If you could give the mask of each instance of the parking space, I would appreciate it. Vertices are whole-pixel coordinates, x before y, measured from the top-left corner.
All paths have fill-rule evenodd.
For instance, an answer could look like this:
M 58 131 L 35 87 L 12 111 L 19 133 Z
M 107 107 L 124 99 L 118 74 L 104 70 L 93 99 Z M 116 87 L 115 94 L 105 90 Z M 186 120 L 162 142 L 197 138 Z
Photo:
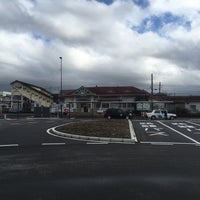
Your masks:
M 171 129 L 175 129 L 177 133 L 179 132 L 185 135 L 185 137 L 187 137 L 191 139 L 196 143 L 199 143 L 200 145 L 200 121 L 198 122 L 189 121 L 185 121 L 179 122 L 181 121 L 177 121 L 175 122 L 166 122 L 166 125 L 171 127 Z
M 138 120 L 134 121 L 133 120 L 133 125 L 137 138 L 140 143 L 162 144 L 164 145 L 183 144 L 189 144 L 200 145 L 200 121 L 189 121 L 175 120 L 157 120 L 151 120 Z

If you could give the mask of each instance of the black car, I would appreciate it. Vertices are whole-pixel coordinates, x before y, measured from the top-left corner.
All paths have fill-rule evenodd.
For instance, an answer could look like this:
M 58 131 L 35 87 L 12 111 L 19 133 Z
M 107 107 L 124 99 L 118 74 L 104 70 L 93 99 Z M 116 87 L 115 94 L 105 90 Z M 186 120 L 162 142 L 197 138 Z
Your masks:
M 132 117 L 132 114 L 130 112 L 126 112 L 121 109 L 113 108 L 109 109 L 108 108 L 104 114 L 104 118 L 108 118 L 109 119 L 113 118 L 120 119 L 128 119 Z

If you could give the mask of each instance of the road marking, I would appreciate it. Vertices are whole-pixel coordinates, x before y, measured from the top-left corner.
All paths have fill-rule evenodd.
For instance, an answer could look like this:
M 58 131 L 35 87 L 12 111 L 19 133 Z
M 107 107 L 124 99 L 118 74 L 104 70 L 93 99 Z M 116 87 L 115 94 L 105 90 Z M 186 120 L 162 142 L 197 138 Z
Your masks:
M 66 145 L 66 143 L 43 143 L 40 145 L 45 146 L 53 146 L 62 145 Z
M 3 144 L 5 145 L 0 145 L 0 147 L 18 147 L 20 145 L 18 144 Z
M 134 130 L 133 125 L 131 121 L 132 120 L 128 120 L 130 133 L 131 137 L 131 139 L 132 139 L 136 142 L 138 142 L 136 135 Z
M 174 142 L 140 142 L 141 144 L 145 144 L 160 145 L 171 145 L 169 146 L 176 145 L 191 145 L 200 146 L 200 145 L 199 145 L 195 143 L 188 143 Z
M 150 131 L 146 133 L 150 133 L 149 137 L 150 136 L 170 136 L 164 132 L 160 132 Z
M 194 123 L 195 122 L 185 121 L 188 123 L 198 126 L 200 126 L 200 124 Z
M 21 123 L 17 122 L 14 122 L 12 123 L 9 124 L 13 126 L 17 125 L 21 125 Z
M 167 146 L 167 145 L 171 146 L 175 144 L 167 142 L 166 142 L 151 142 L 152 145 L 163 145 Z
M 196 144 L 200 144 L 200 143 L 192 138 L 191 138 L 188 136 L 184 134 L 169 126 L 159 121 L 157 122 L 164 126 L 175 132 L 184 137 L 196 143 Z
M 158 126 L 156 125 L 152 124 L 154 125 L 149 125 L 150 128 L 156 128 Z
M 85 144 L 92 145 L 106 145 L 110 143 L 106 142 L 88 142 Z
M 29 125 L 33 124 L 37 124 L 39 123 L 34 121 L 30 121 L 25 124 L 31 124 Z

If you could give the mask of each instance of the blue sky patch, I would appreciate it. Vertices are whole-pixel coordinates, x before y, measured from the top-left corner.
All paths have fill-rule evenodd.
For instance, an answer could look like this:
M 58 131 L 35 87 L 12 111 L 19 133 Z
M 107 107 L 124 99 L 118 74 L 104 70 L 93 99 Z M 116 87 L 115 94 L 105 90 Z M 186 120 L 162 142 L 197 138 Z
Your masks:
M 105 3 L 107 5 L 111 5 L 114 1 L 115 0 L 95 0 L 102 3 Z
M 145 18 L 139 26 L 133 26 L 132 28 L 139 33 L 151 32 L 155 32 L 159 33 L 159 32 L 164 26 L 168 24 L 172 24 L 178 27 L 178 26 L 182 26 L 183 27 L 189 31 L 191 28 L 191 23 L 190 21 L 186 21 L 185 18 L 181 17 L 182 16 L 173 15 L 172 13 L 168 12 L 166 12 L 159 16 L 153 15 L 151 17 L 147 18 Z
M 133 3 L 142 8 L 146 8 L 150 5 L 149 0 L 132 0 Z M 95 0 L 101 3 L 103 3 L 107 5 L 111 5 L 115 0 Z M 128 1 L 126 0 L 120 0 L 123 1 Z
M 142 8 L 147 8 L 150 4 L 148 0 L 132 0 L 136 5 Z
M 39 34 L 33 33 L 32 35 L 34 39 L 38 40 L 42 39 L 42 38 Z
M 48 38 L 44 38 L 40 35 L 36 33 L 32 33 L 32 37 L 36 40 L 41 40 L 46 44 L 48 44 L 52 41 Z

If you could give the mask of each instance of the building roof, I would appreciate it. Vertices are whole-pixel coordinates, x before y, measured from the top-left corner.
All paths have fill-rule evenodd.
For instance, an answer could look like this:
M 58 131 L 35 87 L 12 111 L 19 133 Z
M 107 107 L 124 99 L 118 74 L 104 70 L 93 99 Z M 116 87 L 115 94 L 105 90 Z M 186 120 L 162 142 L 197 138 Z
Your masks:
M 68 96 L 78 94 L 77 91 L 79 91 L 81 89 L 86 89 L 84 90 L 89 92 L 88 93 L 96 95 L 115 95 L 149 95 L 149 93 L 144 90 L 142 90 L 132 86 L 126 86 L 108 87 L 98 87 L 100 86 L 92 87 L 83 87 L 83 86 L 78 89 L 74 90 L 64 90 L 63 93 L 64 97 L 65 95 Z
M 171 101 L 179 103 L 184 102 L 182 103 L 189 102 L 200 102 L 200 96 L 168 96 L 165 94 L 163 95 L 154 95 L 154 97 L 153 98 L 160 101 Z
M 30 88 L 35 91 L 45 96 L 50 97 L 53 95 L 48 91 L 41 87 L 35 85 L 20 81 L 16 80 L 13 82 L 9 84 L 14 85 L 15 83 L 19 83 L 29 88 Z
M 147 95 L 148 93 L 146 91 L 138 89 L 138 88 L 131 86 L 123 86 L 119 87 L 90 87 L 86 88 L 88 89 L 94 93 L 97 94 L 101 95 L 106 94 L 111 95 L 109 94 L 123 95 L 138 94 L 142 95 L 140 94 Z

